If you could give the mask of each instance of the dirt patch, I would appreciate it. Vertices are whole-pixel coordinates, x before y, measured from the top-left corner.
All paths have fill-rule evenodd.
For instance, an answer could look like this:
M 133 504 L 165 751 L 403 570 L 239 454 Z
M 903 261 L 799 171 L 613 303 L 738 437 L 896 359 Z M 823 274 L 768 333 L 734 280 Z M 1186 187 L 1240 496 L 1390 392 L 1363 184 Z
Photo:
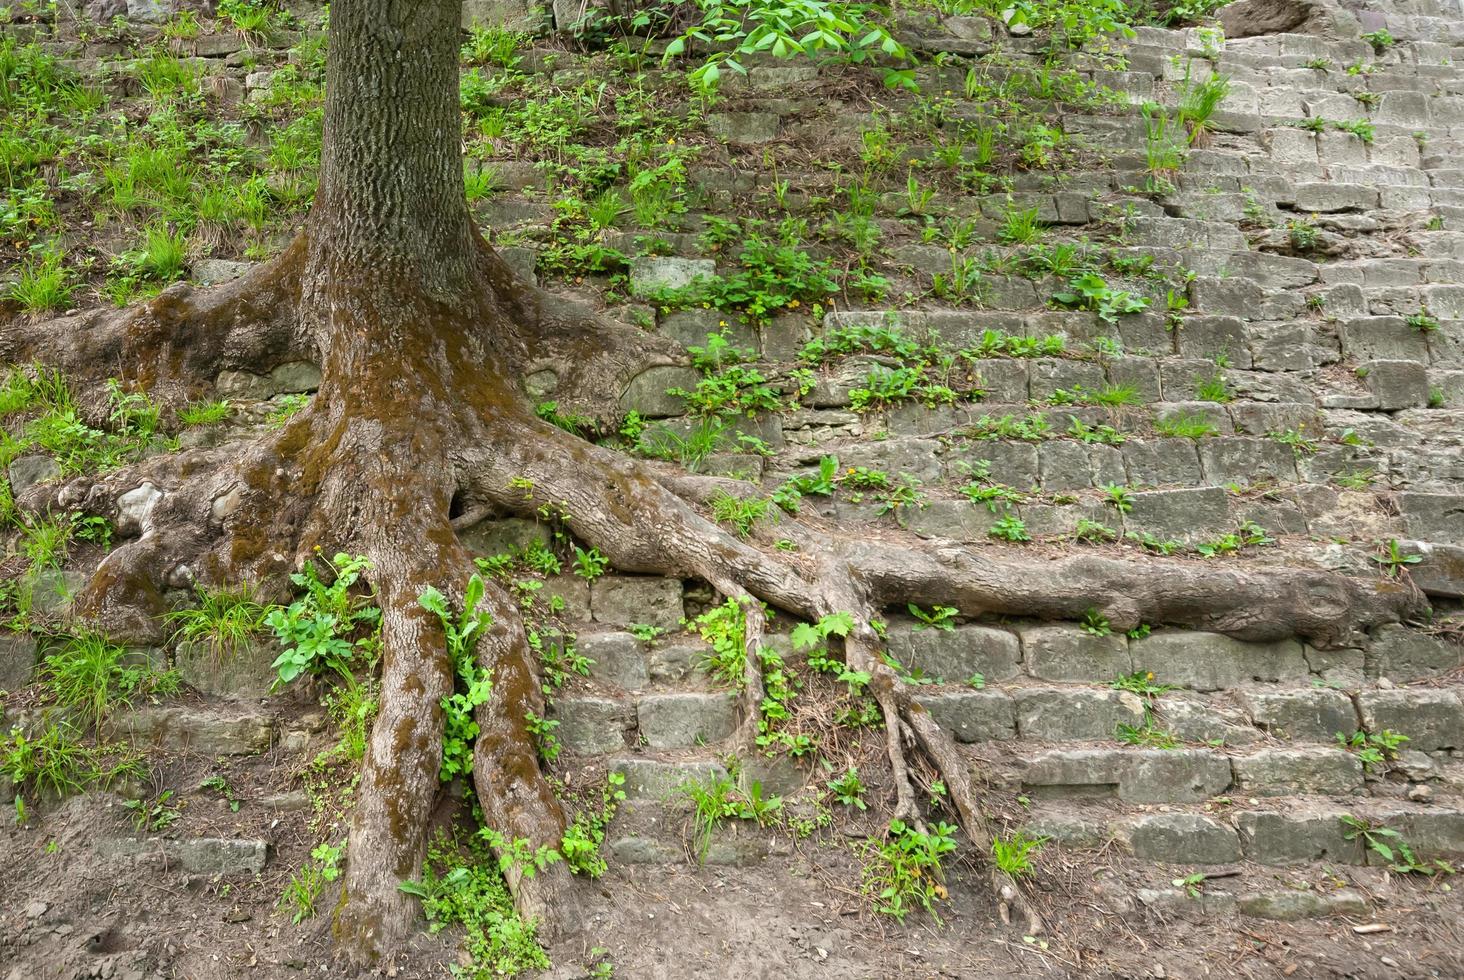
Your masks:
M 1111 848 L 1094 852 L 1046 851 L 1036 881 L 1053 930 L 1038 942 L 1000 923 L 982 874 L 958 862 L 939 924 L 916 912 L 902 925 L 874 914 L 858 891 L 859 871 L 846 826 L 817 841 L 772 840 L 773 857 L 739 866 L 618 865 L 599 882 L 581 884 L 587 913 L 576 933 L 550 948 L 553 980 L 586 976 L 593 962 L 613 963 L 615 977 L 642 980 L 741 977 L 859 978 L 1132 977 L 1453 977 L 1464 975 L 1459 916 L 1450 894 L 1369 869 L 1350 873 L 1373 902 L 1368 917 L 1284 922 L 1203 914 L 1201 905 L 1164 910 L 1133 902 L 1136 889 L 1164 887 L 1174 870 L 1136 864 Z M 188 791 L 177 797 L 180 819 L 134 856 L 122 856 L 108 843 L 139 836 L 120 796 L 95 793 L 33 812 L 28 824 L 0 830 L 0 848 L 10 872 L 0 879 L 0 954 L 5 980 L 43 980 L 342 976 L 330 958 L 329 914 L 336 897 L 329 888 L 320 898 L 318 915 L 297 926 L 276 906 L 282 889 L 317 837 L 310 825 L 314 815 L 286 760 L 263 756 L 220 765 L 210 760 L 157 760 L 158 779 L 174 786 L 194 787 L 210 774 L 223 774 L 241 802 L 237 812 L 217 790 Z M 180 867 L 163 841 L 215 838 L 268 841 L 268 862 L 258 874 L 192 871 Z M 458 959 L 454 930 L 431 936 L 423 927 L 398 953 L 385 975 L 407 978 L 443 977 Z M 1290 880 L 1282 870 L 1249 868 L 1246 881 L 1259 888 Z M 1351 927 L 1364 921 L 1386 923 L 1393 931 L 1359 936 Z M 769 834 L 740 826 L 723 833 Z

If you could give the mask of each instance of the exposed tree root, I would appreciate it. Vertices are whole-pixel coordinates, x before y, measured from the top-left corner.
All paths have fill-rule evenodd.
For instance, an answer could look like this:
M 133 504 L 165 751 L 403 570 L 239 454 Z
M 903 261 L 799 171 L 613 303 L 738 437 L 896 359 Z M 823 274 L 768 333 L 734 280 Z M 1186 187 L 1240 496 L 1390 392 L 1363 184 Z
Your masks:
M 547 509 L 623 571 L 702 579 L 729 598 L 758 599 L 811 621 L 838 612 L 855 616 L 843 649 L 850 669 L 866 672 L 883 715 L 898 817 L 921 822 L 911 760 L 918 757 L 944 781 L 961 826 L 983 851 L 992 835 L 962 755 L 883 660 L 871 622 L 888 605 L 947 603 L 963 611 L 1073 620 L 1096 607 L 1120 630 L 1142 623 L 1190 625 L 1255 640 L 1300 634 L 1322 645 L 1417 611 L 1420 596 L 1398 581 L 1362 581 L 1305 569 L 1240 570 L 1173 560 L 1066 557 L 1038 562 L 1011 550 L 873 541 L 787 518 L 776 532 L 801 546 L 794 554 L 739 539 L 707 518 L 695 504 L 708 485 L 578 439 L 536 418 L 503 379 L 548 366 L 560 372 L 564 405 L 602 420 L 615 414 L 615 394 L 638 368 L 670 359 L 661 342 L 601 330 L 587 313 L 551 306 L 539 292 L 520 286 L 487 248 L 473 303 L 465 310 L 424 296 L 394 297 L 386 320 L 375 283 L 332 283 L 332 335 L 369 338 L 323 351 L 323 383 L 312 404 L 282 430 L 241 445 L 153 458 L 110 476 L 33 489 L 21 503 L 31 508 L 72 507 L 115 516 L 126 541 L 105 560 L 77 608 L 110 629 L 156 639 L 168 587 L 247 580 L 281 594 L 284 576 L 320 548 L 366 554 L 382 611 L 382 704 L 366 750 L 337 933 L 349 953 L 368 960 L 387 950 L 410 925 L 415 908 L 396 884 L 421 872 L 425 825 L 437 792 L 443 733 L 441 701 L 453 688 L 441 627 L 417 602 L 425 587 L 459 590 L 473 567 L 456 536 L 452 513 L 537 516 Z M 60 365 L 94 374 L 122 363 L 137 381 L 194 386 L 198 372 L 314 353 L 309 307 L 290 325 L 279 309 L 299 296 L 296 246 L 276 263 L 218 291 L 167 297 L 119 318 L 61 320 L 45 329 L 66 331 Z M 543 712 L 539 681 L 512 598 L 494 585 L 486 597 L 495 625 L 479 644 L 479 661 L 494 673 L 494 695 L 480 710 L 473 780 L 487 823 L 508 837 L 555 846 L 566 818 L 540 769 L 526 718 Z M 531 879 L 509 874 L 519 905 L 553 932 L 574 920 L 574 888 L 563 863 Z M 765 624 L 759 604 L 748 601 L 742 741 L 755 736 L 763 689 L 758 647 Z M 1001 878 L 994 887 L 1034 933 L 1042 925 L 1019 882 Z M 11 357 L 32 357 L 41 347 L 23 338 L 5 348 Z
M 237 280 L 202 291 L 180 282 L 146 302 L 117 311 L 96 310 L 45 322 L 12 321 L 0 335 L 0 363 L 18 363 L 35 358 L 77 377 L 111 376 L 145 390 L 157 401 L 174 405 L 207 389 L 222 370 L 265 371 L 288 361 L 307 360 L 318 363 L 317 340 L 300 314 L 302 274 L 309 244 L 303 235 L 275 260 L 259 265 Z

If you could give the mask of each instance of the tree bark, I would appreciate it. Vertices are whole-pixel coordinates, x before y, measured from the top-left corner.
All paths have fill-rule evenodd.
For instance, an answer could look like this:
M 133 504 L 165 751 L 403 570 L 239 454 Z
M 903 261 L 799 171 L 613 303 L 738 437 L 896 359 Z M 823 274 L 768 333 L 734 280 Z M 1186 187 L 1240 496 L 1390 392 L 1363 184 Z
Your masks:
M 363 961 L 378 958 L 410 927 L 416 906 L 397 886 L 420 873 L 426 822 L 437 792 L 444 728 L 440 700 L 452 691 L 453 675 L 440 625 L 417 602 L 427 585 L 453 590 L 472 568 L 450 529 L 450 507 L 462 481 L 453 463 L 457 448 L 519 411 L 511 386 L 512 363 L 501 340 L 515 332 L 494 284 L 494 266 L 468 211 L 463 191 L 458 90 L 459 9 L 455 0 L 338 0 L 331 9 L 322 164 L 315 206 L 307 223 L 301 314 L 318 337 L 323 379 L 310 409 L 281 440 L 305 445 L 286 468 L 290 492 L 315 501 L 300 542 L 338 541 L 344 532 L 372 561 L 382 612 L 382 705 L 370 737 L 351 825 L 348 865 L 335 933 L 347 951 Z M 504 836 L 557 845 L 564 819 L 538 768 L 523 716 L 536 689 L 516 616 L 498 629 L 520 640 L 482 644 L 498 689 L 481 718 L 498 751 L 484 753 L 483 766 L 514 777 L 478 779 L 484 809 Z M 490 596 L 502 617 L 511 603 Z M 272 485 L 259 507 L 279 495 Z
M 345 0 L 331 5 L 321 165 L 315 203 L 309 221 L 312 246 L 307 276 L 372 283 L 389 288 L 401 285 L 443 302 L 460 301 L 479 276 L 474 229 L 464 197 L 461 145 L 462 118 L 458 91 L 460 11 L 454 0 Z

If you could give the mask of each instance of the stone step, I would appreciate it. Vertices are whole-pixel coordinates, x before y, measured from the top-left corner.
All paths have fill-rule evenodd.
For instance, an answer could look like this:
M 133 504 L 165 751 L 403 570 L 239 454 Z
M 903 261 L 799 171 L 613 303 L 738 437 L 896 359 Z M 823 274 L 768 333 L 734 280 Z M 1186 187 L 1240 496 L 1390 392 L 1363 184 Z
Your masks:
M 1361 800 L 1299 804 L 1265 810 L 1237 801 L 1200 807 L 1104 808 L 1038 804 L 1024 822 L 1029 834 L 1046 836 L 1061 846 L 1092 849 L 1116 840 L 1124 852 L 1144 861 L 1168 865 L 1206 865 L 1247 863 L 1275 867 L 1323 862 L 1355 866 L 1387 867 L 1387 863 L 1341 818 L 1350 817 L 1398 832 L 1420 860 L 1456 861 L 1464 854 L 1464 810 L 1455 807 Z
M 987 686 L 1020 678 L 1038 682 L 1106 684 L 1135 671 L 1152 672 L 1158 683 L 1205 693 L 1259 684 L 1301 686 L 1316 684 L 1353 687 L 1380 680 L 1402 683 L 1431 679 L 1464 664 L 1464 647 L 1430 633 L 1393 625 L 1381 627 L 1357 646 L 1327 651 L 1298 641 L 1249 642 L 1202 631 L 1162 629 L 1133 640 L 1123 634 L 1058 623 L 1014 623 L 1002 627 L 962 622 L 947 629 L 923 628 L 910 618 L 893 618 L 888 627 L 888 650 L 906 669 L 919 671 L 926 680 L 963 683 L 978 675 Z M 671 637 L 649 649 L 625 632 L 585 632 L 577 640 L 579 651 L 592 659 L 591 677 L 627 691 L 646 690 L 653 684 L 707 687 L 707 677 L 696 665 L 706 645 L 685 636 Z M 679 695 L 714 712 L 716 692 L 693 690 Z M 1418 692 L 1400 696 L 1422 703 L 1430 694 Z M 771 634 L 769 644 L 786 643 Z
M 1188 747 L 1167 749 L 1104 746 L 1040 748 L 1020 744 L 1007 748 L 1013 780 L 1028 796 L 1039 799 L 1116 800 L 1127 803 L 1197 803 L 1228 795 L 1256 798 L 1291 796 L 1364 798 L 1372 793 L 1381 798 L 1396 796 L 1402 784 L 1386 782 L 1381 774 L 1369 777 L 1359 756 L 1340 747 L 1299 746 L 1255 748 L 1245 751 Z M 1412 750 L 1396 764 L 1399 773 L 1421 785 L 1430 784 L 1423 795 L 1454 795 L 1461 773 L 1446 754 L 1432 756 Z
M 1370 829 L 1394 832 L 1402 837 L 1379 836 L 1384 843 L 1406 842 L 1419 862 L 1459 860 L 1464 854 L 1464 809 L 1366 800 L 1301 803 L 1274 810 L 1223 799 L 1202 807 L 1150 807 L 1035 804 L 1021 823 L 1028 835 L 1047 837 L 1052 847 L 1104 850 L 1105 869 L 1095 880 L 1096 891 L 1126 907 L 1142 906 L 1170 913 L 1237 913 L 1258 918 L 1293 919 L 1338 914 L 1361 915 L 1371 910 L 1367 896 L 1387 887 L 1388 864 L 1342 817 L 1352 818 Z M 697 838 L 691 800 L 677 788 L 687 779 L 703 782 L 726 773 L 719 765 L 637 759 L 620 762 L 630 796 L 606 832 L 606 858 L 620 864 L 745 865 L 790 854 L 793 846 L 782 819 L 801 813 L 797 799 L 786 800 L 772 818 L 775 825 L 764 829 L 751 820 L 725 820 L 704 841 Z M 1194 869 L 1222 869 L 1224 876 L 1183 885 L 1179 880 Z M 1318 865 L 1326 869 L 1329 887 L 1319 891 L 1312 882 Z M 878 834 L 877 819 L 864 832 Z
M 1407 736 L 1401 759 L 1422 779 L 1464 747 L 1464 706 L 1457 688 L 1364 689 L 1354 694 L 1308 686 L 1299 676 L 1294 684 L 1271 687 L 1237 683 L 1219 695 L 1173 692 L 1146 699 L 1108 685 L 1022 683 L 989 686 L 979 690 L 931 686 L 915 696 L 937 722 L 962 743 L 1116 742 L 1123 726 L 1164 742 L 1222 745 L 1229 750 L 1283 743 L 1308 757 L 1321 772 L 1345 771 L 1349 787 L 1360 787 L 1355 765 L 1332 753 L 1339 736 L 1390 731 Z M 734 733 L 738 722 L 735 696 L 729 692 L 676 690 L 629 696 L 566 694 L 554 700 L 550 716 L 560 723 L 556 734 L 564 748 L 581 755 L 612 754 L 640 745 L 653 750 L 713 746 Z M 1027 667 L 1044 673 L 1100 673 L 1106 668 L 1075 657 L 1114 657 L 1122 646 L 1089 644 L 1087 654 L 1081 654 L 1064 627 L 1054 627 L 1046 639 L 1023 638 L 1030 652 Z M 1244 785 L 1252 781 L 1259 762 L 1236 762 L 1236 779 Z M 981 665 L 990 668 L 996 646 L 987 646 Z M 1097 777 L 1079 783 L 1105 785 L 1116 781 Z M 1118 766 L 1117 758 L 1105 755 L 1101 766 Z M 1127 661 L 1106 665 L 1127 674 Z M 1329 669 L 1340 675 L 1349 668 L 1333 662 Z M 1300 748 L 1310 744 L 1330 747 L 1322 752 Z M 999 636 L 987 635 L 987 643 L 999 643 Z
M 916 696 L 938 722 L 962 742 L 1011 741 L 1112 741 L 1120 725 L 1143 728 L 1147 725 L 1184 742 L 1222 742 L 1229 748 L 1254 745 L 1267 740 L 1335 745 L 1337 735 L 1351 736 L 1358 729 L 1373 733 L 1389 730 L 1407 735 L 1406 750 L 1412 753 L 1450 753 L 1464 746 L 1464 709 L 1457 689 L 1365 690 L 1354 696 L 1335 690 L 1313 688 L 1239 689 L 1217 697 L 1170 693 L 1147 700 L 1127 691 L 1070 685 L 1009 687 L 983 690 L 936 690 Z

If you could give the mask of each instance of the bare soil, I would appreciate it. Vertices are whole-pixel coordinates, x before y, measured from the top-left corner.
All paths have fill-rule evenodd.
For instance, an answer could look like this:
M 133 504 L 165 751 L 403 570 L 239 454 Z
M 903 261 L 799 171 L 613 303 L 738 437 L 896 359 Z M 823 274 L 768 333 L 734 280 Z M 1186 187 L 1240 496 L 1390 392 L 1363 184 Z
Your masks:
M 1416 883 L 1372 869 L 1337 869 L 1372 899 L 1369 917 L 1278 922 L 1238 916 L 1205 917 L 1200 904 L 1181 915 L 1165 915 L 1132 902 L 1134 889 L 1165 887 L 1176 870 L 1138 864 L 1112 847 L 1087 853 L 1049 847 L 1040 863 L 1036 892 L 1052 927 L 1049 935 L 1033 940 L 1001 922 L 982 873 L 957 861 L 939 923 L 917 911 L 903 925 L 873 913 L 858 889 L 859 868 L 852 846 L 867 828 L 851 822 L 809 841 L 770 840 L 767 859 L 731 866 L 614 864 L 599 882 L 583 883 L 585 918 L 568 938 L 550 947 L 553 980 L 586 977 L 593 962 L 609 961 L 617 978 L 820 978 L 1171 977 L 1464 977 L 1464 930 L 1447 883 Z M 349 975 L 331 959 L 330 912 L 338 896 L 328 887 L 314 917 L 297 926 L 277 906 L 282 889 L 319 835 L 298 761 L 311 755 L 273 753 L 231 760 L 154 753 L 149 791 L 178 786 L 179 820 L 153 839 L 218 837 L 268 840 L 270 858 L 262 874 L 190 874 L 169 863 L 160 846 L 137 857 L 108 856 L 107 842 L 138 836 L 121 795 L 101 792 L 31 807 L 26 824 L 0 828 L 0 852 L 8 872 L 0 877 L 0 962 L 3 980 L 300 978 Z M 444 978 L 459 959 L 455 930 L 430 935 L 424 924 L 380 971 L 399 978 Z M 1235 890 L 1301 883 L 1327 870 L 1245 867 Z M 217 791 L 195 788 L 215 773 L 224 776 L 241 802 L 236 813 Z M 1358 936 L 1354 925 L 1384 923 L 1391 931 Z M 722 833 L 773 835 L 744 824 Z M 285 709 L 307 714 L 303 703 Z

